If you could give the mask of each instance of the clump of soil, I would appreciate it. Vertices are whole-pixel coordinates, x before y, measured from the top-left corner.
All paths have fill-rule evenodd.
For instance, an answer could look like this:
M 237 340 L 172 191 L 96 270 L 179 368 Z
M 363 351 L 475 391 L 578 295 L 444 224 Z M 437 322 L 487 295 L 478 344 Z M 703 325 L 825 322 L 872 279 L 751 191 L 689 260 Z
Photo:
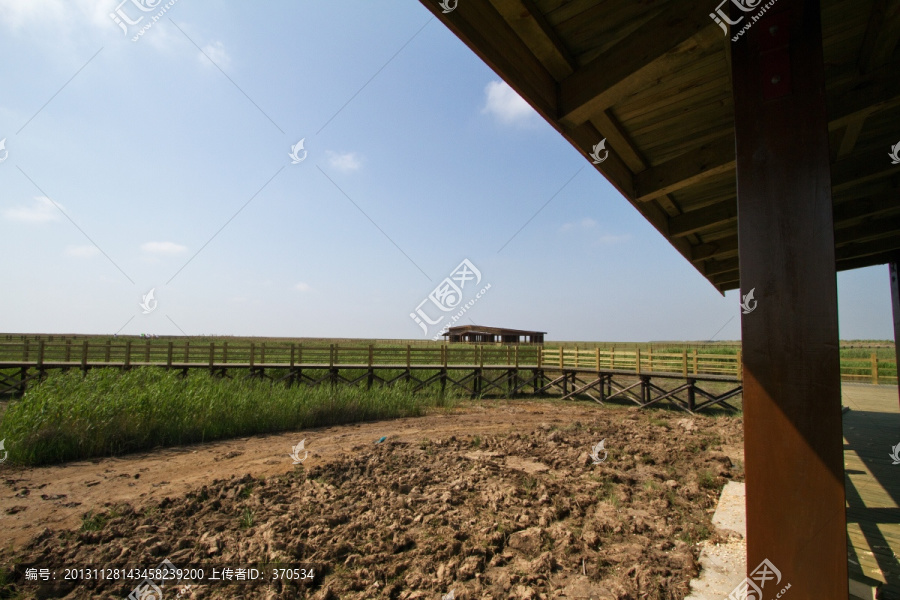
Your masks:
M 388 439 L 384 443 L 353 447 L 353 453 L 317 466 L 263 479 L 246 476 L 214 481 L 178 498 L 169 498 L 141 511 L 125 503 L 88 516 L 81 531 L 44 532 L 15 553 L 14 561 L 26 564 L 156 567 L 165 558 L 181 569 L 193 565 L 302 564 L 315 568 L 315 580 L 279 582 L 242 587 L 213 583 L 176 586 L 165 598 L 375 598 L 440 598 L 452 590 L 455 599 L 508 598 L 682 599 L 697 571 L 697 543 L 714 535 L 710 517 L 725 480 L 743 475 L 722 450 L 742 442 L 740 418 L 679 417 L 669 413 L 619 409 L 599 411 L 592 419 L 559 428 L 546 424 L 529 431 L 404 442 Z M 73 586 L 60 581 L 39 586 L 24 580 L 18 568 L 13 588 L 42 597 L 127 597 L 136 582 L 82 581 Z M 597 465 L 588 452 L 604 438 L 608 456 Z

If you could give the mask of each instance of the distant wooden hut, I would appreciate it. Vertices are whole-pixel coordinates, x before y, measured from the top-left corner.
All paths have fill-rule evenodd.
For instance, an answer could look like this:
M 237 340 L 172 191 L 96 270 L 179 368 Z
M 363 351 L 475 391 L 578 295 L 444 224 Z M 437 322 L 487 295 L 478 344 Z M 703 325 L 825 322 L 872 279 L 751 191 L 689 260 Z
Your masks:
M 532 331 L 473 325 L 450 327 L 448 331 L 441 334 L 452 343 L 490 343 L 513 344 L 543 344 L 546 332 Z

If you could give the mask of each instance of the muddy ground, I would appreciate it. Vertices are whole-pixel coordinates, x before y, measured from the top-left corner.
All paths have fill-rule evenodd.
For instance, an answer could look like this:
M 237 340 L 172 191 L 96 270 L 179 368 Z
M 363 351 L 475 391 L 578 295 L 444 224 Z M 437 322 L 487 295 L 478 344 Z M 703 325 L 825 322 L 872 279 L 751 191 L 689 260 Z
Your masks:
M 451 413 L 250 438 L 33 470 L 1 466 L 0 515 L 5 540 L 0 560 L 17 568 L 3 595 L 14 597 L 125 598 L 143 579 L 136 579 L 64 580 L 66 568 L 156 568 L 165 558 L 178 568 L 203 568 L 208 580 L 213 568 L 258 566 L 267 579 L 257 584 L 155 580 L 164 598 L 443 598 L 509 598 L 682 599 L 697 571 L 698 541 L 714 535 L 710 520 L 719 491 L 727 479 L 742 479 L 742 423 L 739 417 L 688 416 L 681 412 L 555 401 L 466 402 Z M 51 569 L 56 579 L 40 586 L 21 577 L 27 565 Z M 313 570 L 313 578 L 269 580 L 278 565 Z M 287 454 L 303 438 L 310 457 L 297 466 Z M 605 439 L 606 458 L 596 465 L 588 453 Z M 296 577 L 300 571 L 281 571 L 282 576 Z

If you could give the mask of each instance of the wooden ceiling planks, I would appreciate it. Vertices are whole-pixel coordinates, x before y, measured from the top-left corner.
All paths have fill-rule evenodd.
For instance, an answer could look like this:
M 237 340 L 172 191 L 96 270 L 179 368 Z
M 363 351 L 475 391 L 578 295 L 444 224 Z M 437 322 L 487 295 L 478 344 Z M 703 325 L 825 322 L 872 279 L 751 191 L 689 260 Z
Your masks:
M 734 126 L 730 52 L 733 42 L 708 16 L 715 6 L 686 0 L 597 1 L 593 0 L 468 0 L 446 15 L 442 13 L 436 0 L 420 0 L 546 119 L 588 159 L 592 146 L 605 137 L 610 158 L 595 166 L 720 292 L 738 287 Z M 896 250 L 900 239 L 900 166 L 892 165 L 887 153 L 900 139 L 900 47 L 900 0 L 823 0 L 822 13 L 838 269 L 878 264 Z

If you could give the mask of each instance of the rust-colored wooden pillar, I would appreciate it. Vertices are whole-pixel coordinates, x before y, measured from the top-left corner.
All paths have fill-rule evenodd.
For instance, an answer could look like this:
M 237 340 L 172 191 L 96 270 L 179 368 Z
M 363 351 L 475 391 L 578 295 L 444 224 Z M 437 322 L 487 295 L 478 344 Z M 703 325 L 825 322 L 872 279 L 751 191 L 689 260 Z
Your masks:
M 748 574 L 757 572 L 755 584 L 763 588 L 763 599 L 774 598 L 788 583 L 790 600 L 848 600 L 848 586 L 836 278 L 820 8 L 820 0 L 780 0 L 758 20 L 733 8 L 733 20 L 745 18 L 731 33 L 752 22 L 752 27 L 732 44 L 738 195 L 738 222 L 741 295 L 756 290 L 742 321 Z M 780 572 L 780 579 L 759 577 L 757 568 L 766 560 Z
M 893 260 L 889 265 L 891 288 L 892 307 L 894 330 L 894 335 L 896 364 L 898 367 L 898 377 L 900 377 L 900 270 L 900 264 L 897 260 Z M 900 379 L 898 379 L 898 390 L 900 390 Z

